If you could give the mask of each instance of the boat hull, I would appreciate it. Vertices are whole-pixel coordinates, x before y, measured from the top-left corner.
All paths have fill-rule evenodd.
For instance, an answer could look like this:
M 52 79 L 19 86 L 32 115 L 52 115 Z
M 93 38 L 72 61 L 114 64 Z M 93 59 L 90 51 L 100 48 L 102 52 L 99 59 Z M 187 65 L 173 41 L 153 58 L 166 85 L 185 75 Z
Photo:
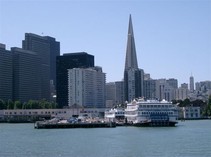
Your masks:
M 134 123 L 133 126 L 142 127 L 171 127 L 172 125 L 172 127 L 176 126 L 177 122 L 163 122 L 156 121 L 152 122 L 148 122 L 138 123 Z

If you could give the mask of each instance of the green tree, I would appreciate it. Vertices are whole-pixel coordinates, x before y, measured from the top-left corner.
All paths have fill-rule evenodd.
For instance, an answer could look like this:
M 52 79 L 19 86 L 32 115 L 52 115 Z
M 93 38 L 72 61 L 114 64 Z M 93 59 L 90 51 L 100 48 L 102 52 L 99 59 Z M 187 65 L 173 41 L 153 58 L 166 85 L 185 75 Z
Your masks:
M 7 103 L 7 109 L 14 109 L 14 105 L 13 101 L 9 99 Z
M 52 109 L 58 108 L 57 107 L 57 103 L 53 102 L 51 102 Z
M 45 99 L 43 99 L 39 101 L 39 108 L 44 109 L 45 109 L 46 105 L 44 104 L 46 103 Z
M 22 109 L 26 109 L 27 103 L 25 101 L 22 105 Z
M 39 108 L 38 103 L 37 101 L 33 100 L 29 100 L 26 105 L 26 109 L 38 109 Z
M 210 95 L 208 100 L 207 111 L 207 116 L 211 117 L 211 95 Z
M 184 106 L 189 106 L 191 103 L 189 99 L 187 97 L 183 102 Z
M 194 105 L 192 106 L 197 106 L 195 107 L 199 106 L 202 107 L 206 105 L 206 102 L 205 102 L 201 100 L 197 99 L 197 100 L 190 102 Z
M 1 98 L 0 101 L 0 110 L 6 109 L 7 107 L 6 102 L 5 104 L 5 100 L 4 102 Z
M 202 113 L 203 116 L 207 117 L 211 117 L 211 95 L 210 95 L 206 106 L 203 112 Z
M 19 101 L 15 101 L 14 104 L 14 109 L 22 109 L 22 105 L 23 106 L 21 102 Z
M 178 102 L 178 100 L 172 100 L 172 104 L 177 104 Z
M 208 105 L 211 106 L 211 96 L 210 94 L 208 101 Z

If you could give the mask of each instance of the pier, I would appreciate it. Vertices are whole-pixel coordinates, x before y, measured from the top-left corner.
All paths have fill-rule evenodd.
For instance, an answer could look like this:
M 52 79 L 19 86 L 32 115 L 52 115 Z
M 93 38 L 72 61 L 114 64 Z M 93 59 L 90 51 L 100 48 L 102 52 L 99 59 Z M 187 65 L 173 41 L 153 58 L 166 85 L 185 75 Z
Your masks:
M 112 122 L 106 123 L 97 122 L 99 123 L 47 123 L 40 121 L 38 121 L 34 124 L 34 128 L 37 129 L 48 129 L 63 128 L 112 128 L 116 127 L 116 123 Z

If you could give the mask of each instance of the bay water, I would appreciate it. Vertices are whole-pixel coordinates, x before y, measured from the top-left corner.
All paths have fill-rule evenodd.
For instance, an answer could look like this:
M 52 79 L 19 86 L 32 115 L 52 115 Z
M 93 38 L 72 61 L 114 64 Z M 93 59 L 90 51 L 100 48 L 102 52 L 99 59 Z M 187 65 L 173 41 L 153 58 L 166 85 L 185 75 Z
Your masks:
M 97 128 L 61 129 L 34 129 L 34 124 L 16 124 L 0 123 L 0 157 L 211 157 L 211 120 L 194 120 L 192 121 L 179 122 L 176 127 L 127 127 L 105 128 Z

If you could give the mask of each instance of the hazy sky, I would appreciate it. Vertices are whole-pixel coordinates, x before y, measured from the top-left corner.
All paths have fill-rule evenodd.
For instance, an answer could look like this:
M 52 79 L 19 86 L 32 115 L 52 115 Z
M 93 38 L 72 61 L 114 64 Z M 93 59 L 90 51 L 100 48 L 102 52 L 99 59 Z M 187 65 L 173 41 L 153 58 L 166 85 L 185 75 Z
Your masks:
M 166 78 L 174 78 L 178 79 L 179 83 L 189 82 L 189 78 L 192 72 L 195 82 L 200 81 L 211 80 L 211 0 L 100 0 L 21 0 L 0 0 L 0 43 L 6 44 L 6 48 L 15 47 L 21 47 L 25 32 L 54 37 L 61 43 L 61 54 L 65 53 L 78 52 L 84 51 L 95 56 L 95 65 L 102 67 L 107 76 L 107 82 L 122 80 L 125 60 L 129 15 L 131 13 L 139 68 L 144 69 L 145 73 L 150 73 L 153 79 Z

